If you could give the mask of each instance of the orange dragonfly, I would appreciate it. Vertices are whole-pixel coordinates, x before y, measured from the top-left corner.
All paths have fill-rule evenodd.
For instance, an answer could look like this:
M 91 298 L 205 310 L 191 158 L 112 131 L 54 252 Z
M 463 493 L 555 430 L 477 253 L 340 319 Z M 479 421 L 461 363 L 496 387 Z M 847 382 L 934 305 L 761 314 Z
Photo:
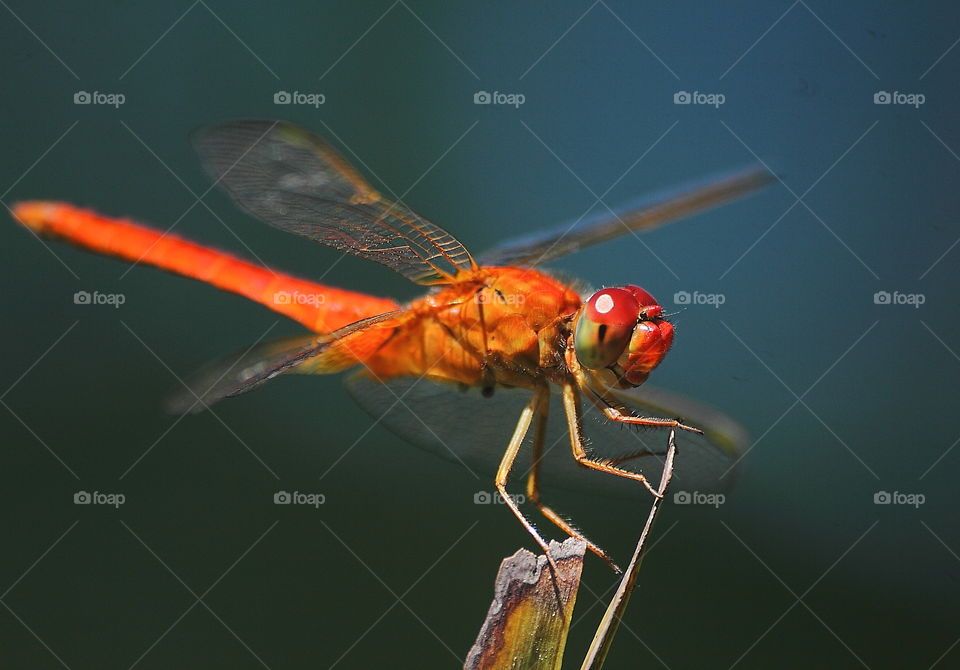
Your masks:
M 475 468 L 495 472 L 495 490 L 549 558 L 548 544 L 505 488 L 519 451 L 532 429 L 532 464 L 527 477 L 527 496 L 545 517 L 617 569 L 610 556 L 541 500 L 540 481 L 615 495 L 629 495 L 659 478 L 663 448 L 648 443 L 643 432 L 610 429 L 626 425 L 678 431 L 677 479 L 685 489 L 709 490 L 730 469 L 746 437 L 736 423 L 719 412 L 661 390 L 638 390 L 672 345 L 673 328 L 661 306 L 646 290 L 634 285 L 605 288 L 585 297 L 574 287 L 536 268 L 547 261 L 631 231 L 645 231 L 745 195 L 768 183 L 768 174 L 754 167 L 647 200 L 616 215 L 506 244 L 477 259 L 448 232 L 377 191 L 324 140 L 294 125 L 273 121 L 236 121 L 198 131 L 193 142 L 209 172 L 243 209 L 270 225 L 387 266 L 413 282 L 431 288 L 425 296 L 406 304 L 296 278 L 127 220 L 109 218 L 67 204 L 35 201 L 16 204 L 13 215 L 33 232 L 131 262 L 152 265 L 242 295 L 305 325 L 312 333 L 256 345 L 200 371 L 169 405 L 174 412 L 196 412 L 219 400 L 244 393 L 283 373 L 324 374 L 359 368 L 348 380 L 348 390 L 364 408 L 405 439 Z M 565 441 L 572 449 L 572 458 L 545 458 L 547 452 Z M 600 487 L 591 470 L 616 476 Z M 495 445 L 508 439 L 505 452 Z

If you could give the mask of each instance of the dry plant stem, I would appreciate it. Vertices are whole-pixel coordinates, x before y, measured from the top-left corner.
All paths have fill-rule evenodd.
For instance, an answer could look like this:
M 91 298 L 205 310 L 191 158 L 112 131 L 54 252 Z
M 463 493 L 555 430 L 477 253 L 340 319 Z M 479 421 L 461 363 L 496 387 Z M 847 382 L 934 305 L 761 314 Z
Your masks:
M 598 670 L 602 667 L 628 603 L 630 595 L 635 585 L 648 538 L 673 472 L 673 466 L 676 449 L 675 440 L 675 431 L 671 430 L 668 440 L 668 448 L 660 483 L 657 491 L 659 495 L 654 498 L 647 520 L 627 569 L 603 617 L 581 666 L 581 670 Z
M 549 549 L 556 562 L 556 572 L 552 572 L 545 556 L 536 556 L 523 548 L 503 561 L 497 575 L 493 599 L 483 625 L 464 665 L 465 670 L 559 670 L 580 580 L 586 543 L 572 538 L 561 544 L 551 541 Z

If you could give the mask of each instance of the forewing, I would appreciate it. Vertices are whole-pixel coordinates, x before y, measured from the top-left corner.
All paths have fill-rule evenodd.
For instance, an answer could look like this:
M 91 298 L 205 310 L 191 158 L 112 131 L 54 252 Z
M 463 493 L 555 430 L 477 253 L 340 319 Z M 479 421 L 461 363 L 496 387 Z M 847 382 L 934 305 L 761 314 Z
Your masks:
M 459 272 L 476 266 L 465 248 L 449 233 L 400 204 L 383 197 L 341 156 L 322 139 L 294 125 L 276 121 L 249 120 L 229 122 L 203 129 L 194 135 L 194 144 L 205 166 L 215 180 L 247 211 L 272 226 L 307 237 L 347 253 L 383 264 L 418 284 L 439 284 L 452 282 Z
M 205 367 L 185 381 L 184 388 L 171 396 L 166 403 L 167 411 L 178 414 L 198 413 L 223 398 L 237 396 L 257 388 L 276 376 L 292 371 L 298 366 L 310 361 L 312 373 L 320 372 L 324 356 L 331 357 L 331 369 L 343 358 L 337 355 L 337 348 L 349 344 L 350 340 L 374 328 L 392 328 L 403 321 L 405 312 L 390 312 L 358 321 L 328 334 L 312 334 L 289 337 L 261 343 L 236 352 Z
M 494 475 L 524 405 L 530 401 L 531 391 L 498 387 L 491 397 L 484 397 L 475 387 L 460 391 L 458 386 L 421 379 L 399 378 L 383 384 L 360 372 L 347 380 L 348 391 L 363 408 L 403 439 L 456 463 L 479 477 L 478 489 L 490 490 Z M 745 447 L 745 434 L 732 420 L 717 411 L 653 388 L 646 391 L 654 400 L 648 403 L 645 396 L 631 394 L 629 400 L 639 414 L 669 417 L 678 416 L 672 402 L 678 402 L 687 422 L 706 429 L 704 436 L 678 430 L 677 451 L 673 490 L 708 492 L 721 490 L 731 483 L 737 454 Z M 552 394 L 544 458 L 541 462 L 541 481 L 544 489 L 559 488 L 618 498 L 649 497 L 649 493 L 640 483 L 582 468 L 574 462 L 559 395 Z M 637 430 L 611 422 L 585 402 L 583 430 L 589 442 L 588 451 L 602 458 L 616 458 L 641 451 L 666 452 L 668 431 L 649 429 Z M 626 461 L 621 467 L 640 472 L 656 483 L 662 472 L 662 456 L 653 455 Z M 523 481 L 531 465 L 532 429 L 527 437 L 511 477 L 511 489 L 523 491 Z
M 591 218 L 513 240 L 484 253 L 479 261 L 486 265 L 508 265 L 537 266 L 594 244 L 612 239 L 627 233 L 645 232 L 660 226 L 695 214 L 749 194 L 770 183 L 772 178 L 768 171 L 757 167 L 750 168 L 711 178 L 683 188 L 646 197 L 612 215 L 608 212 Z

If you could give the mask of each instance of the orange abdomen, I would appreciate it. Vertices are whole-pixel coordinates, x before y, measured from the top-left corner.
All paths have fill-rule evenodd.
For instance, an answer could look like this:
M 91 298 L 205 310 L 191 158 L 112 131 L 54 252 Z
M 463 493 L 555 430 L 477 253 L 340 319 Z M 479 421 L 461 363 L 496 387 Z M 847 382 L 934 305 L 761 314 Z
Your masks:
M 24 225 L 40 235 L 64 240 L 91 251 L 138 263 L 143 263 L 206 282 L 221 289 L 242 295 L 299 322 L 313 331 L 326 333 L 361 319 L 397 309 L 399 305 L 393 300 L 323 285 L 271 270 L 236 257 L 127 220 L 104 217 L 94 212 L 66 204 L 50 202 L 23 202 L 13 208 L 14 216 Z

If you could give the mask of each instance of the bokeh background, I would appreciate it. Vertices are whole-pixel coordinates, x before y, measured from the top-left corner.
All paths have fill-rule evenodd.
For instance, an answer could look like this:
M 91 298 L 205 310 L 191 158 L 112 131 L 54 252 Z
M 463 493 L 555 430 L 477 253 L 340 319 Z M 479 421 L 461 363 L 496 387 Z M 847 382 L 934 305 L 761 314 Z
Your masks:
M 60 199 L 139 219 L 307 277 L 409 300 L 418 290 L 396 274 L 255 223 L 210 187 L 186 139 L 197 126 L 237 117 L 286 118 L 329 137 L 383 188 L 450 230 L 472 250 L 717 171 L 760 161 L 783 179 L 755 197 L 637 239 L 628 237 L 558 261 L 555 269 L 595 285 L 638 282 L 671 306 L 677 291 L 723 296 L 723 305 L 690 305 L 679 315 L 676 348 L 654 376 L 658 384 L 721 407 L 746 425 L 753 438 L 738 481 L 721 507 L 667 505 L 626 623 L 614 646 L 610 668 L 956 667 L 960 664 L 957 403 L 960 126 L 957 122 L 960 13 L 952 3 L 795 2 L 669 3 L 604 0 L 565 3 L 315 2 L 34 3 L 9 0 L 0 9 L 2 120 L 1 200 Z M 179 420 L 161 412 L 161 399 L 196 366 L 262 337 L 299 332 L 257 305 L 183 279 L 39 242 L 8 220 L 0 229 L 3 275 L 0 374 L 0 501 L 4 547 L 0 561 L 0 644 L 4 667 L 281 668 L 458 667 L 477 633 L 500 558 L 532 543 L 503 506 L 473 504 L 489 482 L 399 441 L 351 402 L 337 377 L 288 377 L 208 413 Z M 562 494 L 552 500 L 624 561 L 647 510 L 597 496 Z M 603 564 L 590 558 L 568 648 L 570 667 L 577 666 L 615 580 Z M 273 505 L 277 490 L 324 493 L 321 508 Z M 122 507 L 72 504 L 79 490 L 125 494 Z M 74 304 L 80 290 L 124 295 L 120 308 Z M 523 94 L 522 106 L 474 105 L 477 91 Z M 273 104 L 277 91 L 324 94 L 322 106 Z M 78 91 L 123 94 L 122 106 L 73 104 Z M 724 95 L 722 106 L 673 103 L 681 91 Z M 882 91 L 901 94 L 889 104 L 874 104 Z

